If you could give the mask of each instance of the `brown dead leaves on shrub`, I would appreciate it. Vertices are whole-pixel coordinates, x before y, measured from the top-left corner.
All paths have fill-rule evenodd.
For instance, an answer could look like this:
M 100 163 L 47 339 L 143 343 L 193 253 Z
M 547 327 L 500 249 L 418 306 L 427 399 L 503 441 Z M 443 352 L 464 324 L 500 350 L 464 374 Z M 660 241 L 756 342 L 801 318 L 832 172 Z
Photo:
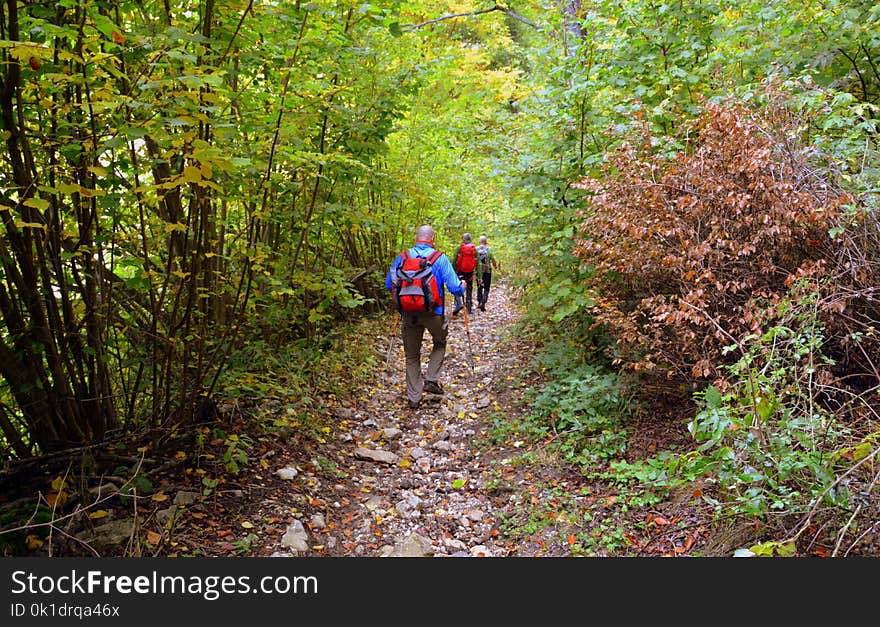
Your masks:
M 834 249 L 828 232 L 851 197 L 819 176 L 806 148 L 798 143 L 798 120 L 780 108 L 768 107 L 757 113 L 739 104 L 706 105 L 704 114 L 695 121 L 686 150 L 673 162 L 651 150 L 647 130 L 640 146 L 626 145 L 614 154 L 600 174 L 577 185 L 590 192 L 575 253 L 586 264 L 595 267 L 596 321 L 615 337 L 614 359 L 624 368 L 676 383 L 688 390 L 695 379 L 712 380 L 722 378 L 722 366 L 732 358 L 723 349 L 762 329 L 771 308 L 786 294 L 794 278 L 817 280 L 828 276 L 835 266 Z

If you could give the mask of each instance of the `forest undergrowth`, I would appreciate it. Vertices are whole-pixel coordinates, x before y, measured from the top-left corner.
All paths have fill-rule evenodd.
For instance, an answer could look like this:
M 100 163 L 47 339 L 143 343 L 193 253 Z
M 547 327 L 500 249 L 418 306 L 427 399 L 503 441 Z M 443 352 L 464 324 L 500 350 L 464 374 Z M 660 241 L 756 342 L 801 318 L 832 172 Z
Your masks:
M 313 356 L 308 371 L 322 375 L 310 379 L 291 366 L 305 361 L 303 354 L 249 356 L 251 368 L 233 370 L 211 421 L 176 431 L 160 447 L 140 446 L 136 438 L 69 454 L 36 468 L 26 464 L 7 476 L 3 494 L 16 494 L 1 505 L 6 530 L 0 537 L 6 555 L 197 556 L 321 556 L 352 557 L 391 554 L 412 537 L 427 538 L 424 555 L 563 557 L 596 556 L 728 556 L 738 551 L 782 553 L 774 520 L 719 508 L 723 484 L 712 472 L 693 472 L 698 443 L 687 430 L 689 408 L 675 405 L 647 410 L 603 361 L 599 345 L 581 353 L 562 337 L 550 337 L 521 313 L 518 291 L 503 284 L 496 292 L 494 309 L 471 320 L 470 339 L 460 320 L 454 320 L 445 372 L 446 394 L 413 413 L 406 410 L 402 393 L 402 353 L 387 316 L 370 318 L 347 328 Z M 829 555 L 835 546 L 815 528 L 807 543 L 797 545 L 795 554 Z M 395 455 L 393 462 L 361 457 L 365 449 Z M 290 548 L 291 529 L 301 530 L 306 544 Z M 112 472 L 88 473 L 110 461 L 116 464 Z

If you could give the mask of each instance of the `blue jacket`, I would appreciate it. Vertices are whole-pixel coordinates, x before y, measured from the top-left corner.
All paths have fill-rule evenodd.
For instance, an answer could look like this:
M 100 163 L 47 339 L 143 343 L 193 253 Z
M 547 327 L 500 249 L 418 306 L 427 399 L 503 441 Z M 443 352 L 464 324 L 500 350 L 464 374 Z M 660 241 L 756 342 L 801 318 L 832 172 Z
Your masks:
M 452 294 L 463 295 L 464 287 L 460 281 L 449 259 L 444 252 L 432 266 L 432 271 L 436 279 L 445 305 L 445 293 L 444 289 L 448 289 Z M 428 257 L 435 248 L 422 242 L 418 242 L 409 250 L 411 255 L 415 257 Z M 397 255 L 386 277 L 386 289 L 390 291 L 392 287 L 392 280 L 403 260 L 402 255 Z M 444 309 L 442 304 L 434 309 L 434 314 L 443 315 Z

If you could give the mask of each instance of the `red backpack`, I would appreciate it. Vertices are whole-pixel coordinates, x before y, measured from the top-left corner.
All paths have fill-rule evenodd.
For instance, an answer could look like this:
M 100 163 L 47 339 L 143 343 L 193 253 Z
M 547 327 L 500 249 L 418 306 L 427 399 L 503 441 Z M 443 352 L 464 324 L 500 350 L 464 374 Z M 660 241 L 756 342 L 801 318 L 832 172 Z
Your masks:
M 442 293 L 432 270 L 432 264 L 444 253 L 435 250 L 426 258 L 412 256 L 408 250 L 404 250 L 401 254 L 403 259 L 392 280 L 392 296 L 401 312 L 428 312 L 443 304 Z
M 477 266 L 476 247 L 472 244 L 462 243 L 460 249 L 457 259 L 457 269 L 459 272 L 468 273 L 473 272 Z

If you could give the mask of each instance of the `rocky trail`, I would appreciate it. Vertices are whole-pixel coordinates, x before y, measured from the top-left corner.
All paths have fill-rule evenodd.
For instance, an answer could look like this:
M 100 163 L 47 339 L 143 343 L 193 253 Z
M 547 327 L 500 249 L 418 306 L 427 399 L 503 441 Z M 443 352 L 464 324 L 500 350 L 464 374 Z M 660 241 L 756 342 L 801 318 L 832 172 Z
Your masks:
M 554 454 L 547 441 L 531 442 L 511 426 L 521 421 L 528 408 L 527 391 L 541 388 L 541 375 L 532 362 L 536 348 L 531 340 L 517 336 L 516 325 L 520 315 L 512 292 L 503 284 L 494 289 L 486 312 L 475 311 L 470 318 L 470 347 L 464 317 L 452 317 L 442 377 L 444 395 L 425 395 L 418 410 L 409 410 L 404 394 L 404 355 L 400 338 L 395 335 L 388 360 L 388 335 L 375 337 L 374 352 L 389 364 L 359 396 L 356 403 L 330 409 L 337 421 L 327 442 L 312 450 L 287 451 L 291 463 L 274 470 L 275 486 L 252 518 L 279 522 L 250 554 L 285 556 L 381 557 L 386 556 L 481 557 L 552 557 L 628 555 L 678 555 L 707 545 L 705 523 L 698 506 L 698 493 L 674 494 L 669 501 L 655 505 L 626 496 L 613 482 L 586 479 Z M 649 416 L 634 426 L 628 449 L 637 455 L 684 436 Z M 428 333 L 423 343 L 423 358 L 431 346 Z
M 556 456 L 546 441 L 530 441 L 514 427 L 528 411 L 527 391 L 541 388 L 541 375 L 533 366 L 535 344 L 515 331 L 520 316 L 513 291 L 502 283 L 494 289 L 486 311 L 469 316 L 469 337 L 463 314 L 452 318 L 441 379 L 444 395 L 425 394 L 419 409 L 408 408 L 404 393 L 404 353 L 398 331 L 389 345 L 388 329 L 374 336 L 372 349 L 378 364 L 367 384 L 343 397 L 324 399 L 325 423 L 309 432 L 297 422 L 251 450 L 249 462 L 236 477 L 227 477 L 212 491 L 197 491 L 169 484 L 163 489 L 174 500 L 156 504 L 145 526 L 153 525 L 154 555 L 316 557 L 554 557 L 652 554 L 679 555 L 703 543 L 706 532 L 690 493 L 654 507 L 623 501 L 620 487 L 608 481 L 587 480 Z M 628 449 L 637 455 L 677 436 L 651 418 L 633 428 Z M 269 402 L 256 412 L 272 416 L 278 425 L 286 410 L 283 402 Z M 423 367 L 431 344 L 427 332 L 423 344 Z
M 516 376 L 529 359 L 530 346 L 509 334 L 518 315 L 508 290 L 502 285 L 495 289 L 485 312 L 477 310 L 469 317 L 470 339 L 463 314 L 450 318 L 450 330 L 442 377 L 444 395 L 425 394 L 419 409 L 408 409 L 404 395 L 404 357 L 401 339 L 395 334 L 386 367 L 372 386 L 363 392 L 364 403 L 355 409 L 343 407 L 333 410 L 341 424 L 332 462 L 339 476 L 326 476 L 327 463 L 314 458 L 303 473 L 297 465 L 279 471 L 287 478 L 301 517 L 294 521 L 275 545 L 265 545 L 272 555 L 393 556 L 503 556 L 528 553 L 527 547 L 513 547 L 499 530 L 500 522 L 521 503 L 511 476 L 499 487 L 497 462 L 518 449 L 485 445 L 485 431 L 494 419 L 518 410 L 523 382 Z M 388 337 L 377 337 L 375 350 L 388 356 Z M 423 357 L 430 351 L 430 335 L 425 333 Z M 521 478 L 523 491 L 528 487 Z

